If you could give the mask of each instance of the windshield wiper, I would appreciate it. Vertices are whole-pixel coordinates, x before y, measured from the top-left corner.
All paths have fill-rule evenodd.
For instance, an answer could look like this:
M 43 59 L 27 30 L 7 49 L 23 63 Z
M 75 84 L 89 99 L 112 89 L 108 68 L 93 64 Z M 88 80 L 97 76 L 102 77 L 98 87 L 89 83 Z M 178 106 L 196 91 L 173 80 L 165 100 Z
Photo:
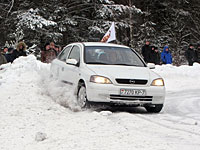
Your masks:
M 108 63 L 98 62 L 86 62 L 86 64 L 98 64 L 109 65 Z
M 121 63 L 117 64 L 110 64 L 113 65 L 118 65 L 131 66 L 137 66 L 139 65 L 128 64 Z

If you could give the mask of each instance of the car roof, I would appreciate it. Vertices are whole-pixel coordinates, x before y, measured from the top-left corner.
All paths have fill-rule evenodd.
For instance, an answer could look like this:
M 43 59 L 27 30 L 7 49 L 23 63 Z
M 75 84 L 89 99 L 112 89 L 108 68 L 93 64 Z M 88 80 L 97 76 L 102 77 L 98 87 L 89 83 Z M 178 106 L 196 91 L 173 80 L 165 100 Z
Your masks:
M 83 44 L 85 46 L 107 46 L 116 47 L 129 48 L 129 47 L 122 45 L 121 45 L 110 43 L 96 42 L 83 42 L 79 44 Z M 74 42 L 74 44 L 75 44 L 75 43 Z

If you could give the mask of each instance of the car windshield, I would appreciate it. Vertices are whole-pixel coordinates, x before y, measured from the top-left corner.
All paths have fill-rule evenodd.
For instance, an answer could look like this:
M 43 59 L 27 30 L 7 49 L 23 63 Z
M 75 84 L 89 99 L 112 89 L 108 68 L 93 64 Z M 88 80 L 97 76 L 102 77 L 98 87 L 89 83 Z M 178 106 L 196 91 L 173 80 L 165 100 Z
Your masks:
M 84 60 L 86 64 L 93 64 L 112 65 L 120 65 L 131 66 L 135 66 L 144 67 L 145 65 L 138 56 L 132 49 L 128 48 L 117 47 L 105 46 L 87 46 L 85 47 Z

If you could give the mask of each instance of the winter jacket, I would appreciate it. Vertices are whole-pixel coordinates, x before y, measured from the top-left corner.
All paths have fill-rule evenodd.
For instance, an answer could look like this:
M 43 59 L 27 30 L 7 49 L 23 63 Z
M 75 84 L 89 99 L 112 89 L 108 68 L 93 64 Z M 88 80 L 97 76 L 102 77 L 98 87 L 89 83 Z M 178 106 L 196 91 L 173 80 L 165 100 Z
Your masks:
M 192 66 L 195 61 L 197 61 L 197 55 L 194 49 L 188 48 L 189 49 L 185 52 L 185 56 L 189 64 L 189 66 Z
M 146 63 L 150 62 L 150 58 L 151 46 L 149 45 L 144 45 L 142 48 L 142 53 L 144 60 Z
M 7 63 L 7 61 L 5 57 L 3 57 L 5 56 L 0 53 L 0 65 Z
M 10 57 L 11 58 L 11 62 L 12 62 L 17 58 L 21 56 L 27 56 L 26 51 L 26 44 L 23 42 L 19 42 L 17 45 L 17 47 L 12 53 Z
M 149 61 L 150 63 L 154 63 L 154 64 L 159 65 L 160 64 L 160 53 L 158 51 L 156 52 L 155 49 L 158 49 L 155 46 L 152 46 L 152 48 L 151 48 L 152 50 L 151 50 L 150 55 L 149 55 L 150 61 Z M 153 49 L 152 49 L 153 48 Z
M 10 58 L 11 63 L 12 62 L 17 58 L 21 56 L 27 56 L 26 52 L 23 50 L 19 50 L 19 51 L 15 49 L 11 55 L 9 56 Z
M 197 49 L 196 52 L 196 57 L 198 58 L 196 58 L 198 63 L 200 63 L 200 49 Z
M 41 61 L 45 63 L 50 63 L 55 59 L 57 55 L 57 51 L 53 49 L 48 49 L 50 50 L 45 50 L 41 51 Z
M 150 58 L 151 61 L 149 62 L 156 64 L 156 65 L 160 65 L 160 53 L 158 52 L 153 51 L 152 53 L 151 51 Z
M 7 61 L 7 63 L 12 62 L 12 53 L 8 53 L 4 54 L 4 55 Z
M 165 46 L 162 53 L 161 54 L 161 59 L 163 64 L 172 64 L 172 56 L 169 51 L 169 47 L 167 46 Z M 165 50 L 168 49 L 168 51 Z

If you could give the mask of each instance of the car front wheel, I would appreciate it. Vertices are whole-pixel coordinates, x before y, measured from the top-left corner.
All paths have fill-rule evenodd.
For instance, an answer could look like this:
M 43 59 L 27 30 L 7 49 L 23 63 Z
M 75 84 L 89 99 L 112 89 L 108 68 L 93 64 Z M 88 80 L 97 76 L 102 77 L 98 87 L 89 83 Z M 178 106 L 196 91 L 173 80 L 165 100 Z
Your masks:
M 88 101 L 87 100 L 86 87 L 83 85 L 81 85 L 78 91 L 77 100 L 78 105 L 82 108 L 85 108 L 87 105 Z
M 156 104 L 153 106 L 145 106 L 145 109 L 148 111 L 146 112 L 154 113 L 158 113 L 162 110 L 163 106 L 163 104 Z

